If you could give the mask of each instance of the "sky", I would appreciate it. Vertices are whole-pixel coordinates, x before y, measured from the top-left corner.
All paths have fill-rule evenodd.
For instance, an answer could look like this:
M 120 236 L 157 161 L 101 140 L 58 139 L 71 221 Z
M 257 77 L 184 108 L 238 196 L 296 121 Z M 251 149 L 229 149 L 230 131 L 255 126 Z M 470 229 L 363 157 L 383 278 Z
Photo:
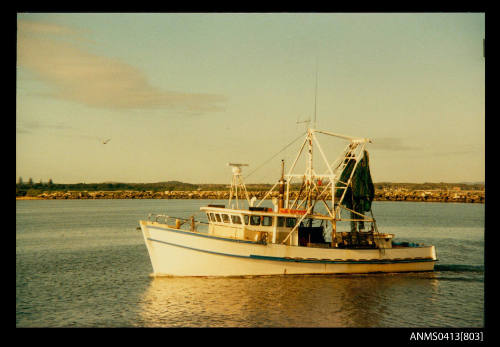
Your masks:
M 485 13 L 86 13 L 17 13 L 16 116 L 16 179 L 58 183 L 145 182 L 181 181 L 198 184 L 231 182 L 231 169 L 226 163 L 245 163 L 243 174 L 246 183 L 274 183 L 280 178 L 282 158 L 288 171 L 302 142 L 301 136 L 316 117 L 316 128 L 350 136 L 371 138 L 368 151 L 373 182 L 484 182 L 485 170 L 485 59 L 482 52 L 485 29 Z M 336 158 L 345 141 L 317 135 L 329 162 Z

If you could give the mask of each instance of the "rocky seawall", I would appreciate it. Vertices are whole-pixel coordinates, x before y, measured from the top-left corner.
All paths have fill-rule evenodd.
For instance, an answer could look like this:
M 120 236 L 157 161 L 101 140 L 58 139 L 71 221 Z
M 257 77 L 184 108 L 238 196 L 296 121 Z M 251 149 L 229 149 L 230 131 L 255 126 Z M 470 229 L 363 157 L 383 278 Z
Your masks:
M 36 196 L 30 197 L 16 197 L 16 199 L 120 199 L 229 199 L 229 191 L 165 191 L 161 192 L 145 191 L 58 191 L 56 192 L 45 192 Z M 484 190 L 471 191 L 451 190 L 416 190 L 412 191 L 404 190 L 377 190 L 375 193 L 375 201 L 409 201 L 432 202 L 451 202 L 474 203 L 484 203 L 485 199 L 485 194 Z M 266 195 L 267 191 L 249 192 L 250 196 L 254 196 L 258 199 L 262 199 Z M 267 198 L 277 197 L 279 192 L 274 192 Z M 295 198 L 297 192 L 291 192 L 291 198 Z

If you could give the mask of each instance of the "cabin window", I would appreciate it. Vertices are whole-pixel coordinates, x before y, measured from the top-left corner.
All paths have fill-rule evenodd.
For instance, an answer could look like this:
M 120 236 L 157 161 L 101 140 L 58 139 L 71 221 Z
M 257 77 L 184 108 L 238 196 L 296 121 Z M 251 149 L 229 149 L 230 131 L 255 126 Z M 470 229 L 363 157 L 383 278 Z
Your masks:
M 241 220 L 240 216 L 235 215 L 231 215 L 231 217 L 232 223 L 237 224 L 242 224 L 241 221 Z
M 222 218 L 225 223 L 230 223 L 229 218 L 230 217 L 226 214 L 222 214 Z
M 278 217 L 277 222 L 277 226 L 279 227 L 283 227 L 285 223 L 285 217 Z
M 261 217 L 262 216 L 256 216 L 252 215 L 251 217 L 250 215 L 250 224 L 253 225 L 260 225 Z
M 263 216 L 262 225 L 265 226 L 272 226 L 272 217 L 270 216 Z
M 211 221 L 211 217 L 209 213 L 206 213 L 208 221 Z
M 244 215 L 244 224 L 247 225 L 249 224 L 249 216 L 248 215 Z
M 212 222 L 216 222 L 216 218 L 214 214 L 215 213 L 210 213 L 210 217 L 212 218 L 210 218 Z
M 286 227 L 291 227 L 293 228 L 295 226 L 296 222 L 296 218 L 286 218 Z
M 221 218 L 219 214 L 215 214 L 215 215 L 217 222 L 222 222 Z

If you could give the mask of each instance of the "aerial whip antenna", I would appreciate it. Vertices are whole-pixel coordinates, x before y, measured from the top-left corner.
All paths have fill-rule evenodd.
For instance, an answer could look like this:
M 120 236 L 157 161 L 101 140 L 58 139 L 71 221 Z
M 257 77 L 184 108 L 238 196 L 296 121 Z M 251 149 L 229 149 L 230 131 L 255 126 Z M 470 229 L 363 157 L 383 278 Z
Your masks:
M 317 104 L 317 95 L 318 77 L 318 60 L 316 57 L 316 78 L 315 89 L 314 114 L 314 118 L 313 125 L 316 130 L 317 125 L 316 122 Z

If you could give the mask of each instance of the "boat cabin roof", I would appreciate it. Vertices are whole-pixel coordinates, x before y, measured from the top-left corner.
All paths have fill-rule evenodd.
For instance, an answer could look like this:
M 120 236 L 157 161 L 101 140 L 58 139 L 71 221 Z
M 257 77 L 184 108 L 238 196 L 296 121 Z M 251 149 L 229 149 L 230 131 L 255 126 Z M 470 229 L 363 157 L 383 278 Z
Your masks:
M 266 210 L 260 210 L 238 209 L 233 209 L 222 207 L 208 206 L 204 206 L 199 209 L 207 213 L 219 213 L 238 214 L 251 215 L 268 216 L 289 217 L 300 218 L 305 214 L 306 210 L 291 210 L 283 209 L 279 212 L 274 212 L 270 207 Z M 309 218 L 324 220 L 330 220 L 333 219 L 329 216 L 319 214 L 310 214 L 306 216 Z

